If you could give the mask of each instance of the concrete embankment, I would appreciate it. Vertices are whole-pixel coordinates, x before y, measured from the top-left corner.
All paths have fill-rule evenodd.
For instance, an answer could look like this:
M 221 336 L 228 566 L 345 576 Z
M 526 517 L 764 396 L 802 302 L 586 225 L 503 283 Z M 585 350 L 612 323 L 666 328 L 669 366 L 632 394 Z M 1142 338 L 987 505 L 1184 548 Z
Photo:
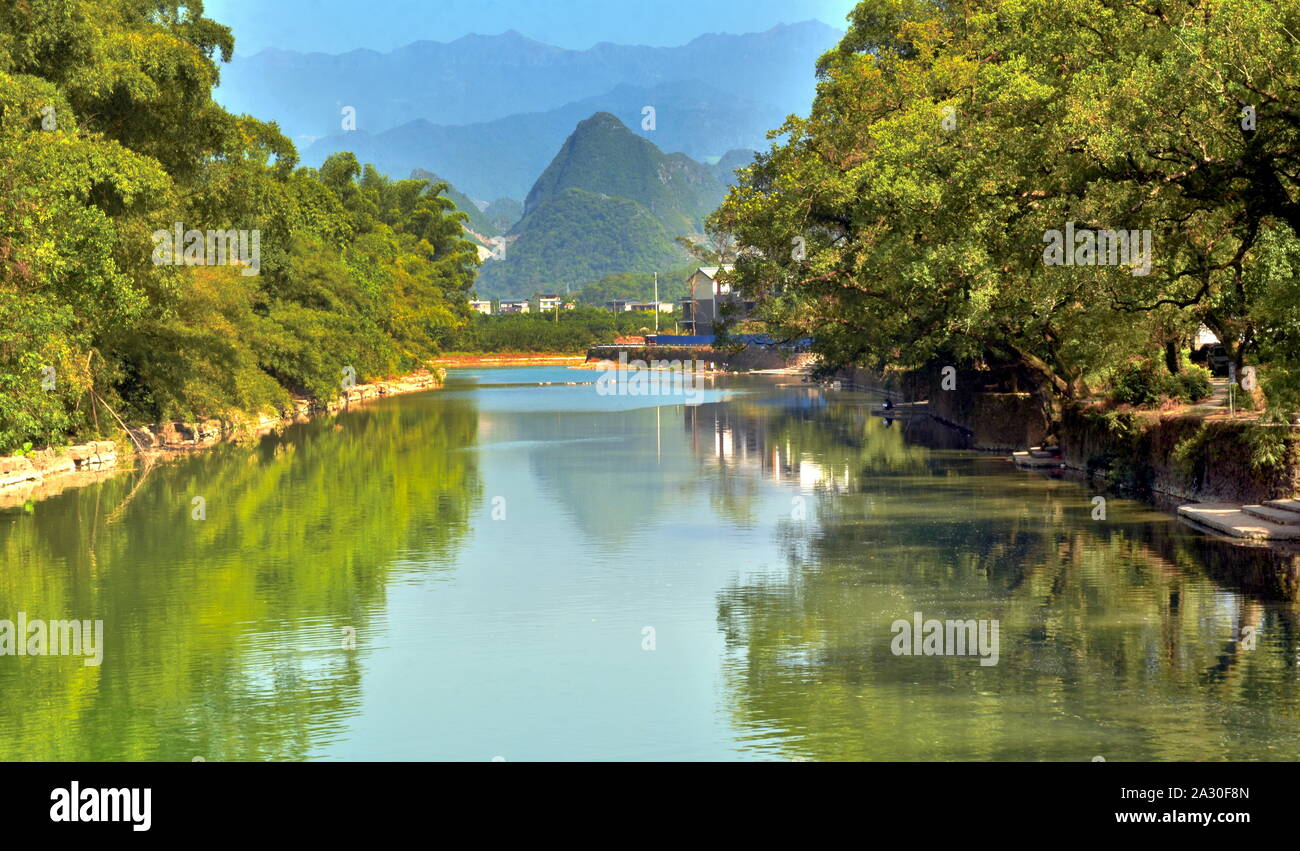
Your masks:
M 0 457 L 0 509 L 52 496 L 69 488 L 91 483 L 114 471 L 117 466 L 118 446 L 114 441 L 92 441 L 57 449 L 44 449 L 21 455 Z
M 977 450 L 1011 452 L 1042 443 L 1051 431 L 1051 405 L 1038 390 L 1021 388 L 1034 386 L 1025 376 L 955 368 L 949 373 L 938 367 L 923 370 L 878 372 L 856 367 L 839 370 L 834 377 L 845 387 L 888 395 L 896 404 L 924 403 L 924 412 L 936 421 L 966 433 L 969 447 Z
M 639 360 L 648 364 L 652 361 L 699 361 L 714 368 L 734 372 L 743 372 L 782 369 L 802 369 L 810 367 L 816 360 L 816 355 L 804 352 L 796 352 L 774 346 L 748 346 L 734 350 L 718 349 L 708 346 L 622 346 L 602 345 L 588 349 L 587 363 L 606 361 L 618 362 L 621 355 L 630 362 Z
M 1300 541 L 1300 500 L 1292 499 L 1269 500 L 1262 504 L 1237 505 L 1233 504 L 1201 503 L 1181 506 L 1178 510 L 1179 515 L 1193 522 L 1234 537 L 1263 541 Z
M 478 354 L 452 354 L 444 355 L 433 360 L 432 365 L 436 367 L 455 368 L 525 366 L 562 366 L 580 364 L 587 359 L 583 354 L 572 355 L 541 353 L 480 353 Z

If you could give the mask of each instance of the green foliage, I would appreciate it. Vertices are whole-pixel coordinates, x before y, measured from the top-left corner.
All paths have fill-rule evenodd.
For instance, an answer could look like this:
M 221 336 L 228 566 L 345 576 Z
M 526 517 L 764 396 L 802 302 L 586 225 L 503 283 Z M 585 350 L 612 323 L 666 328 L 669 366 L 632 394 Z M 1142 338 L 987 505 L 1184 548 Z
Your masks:
M 1162 364 L 1146 359 L 1132 359 L 1122 363 L 1113 375 L 1110 397 L 1116 403 L 1147 407 L 1160 404 L 1167 399 L 1178 401 L 1199 401 L 1206 398 L 1213 390 L 1208 369 L 1191 364 L 1183 364 L 1182 371 L 1174 375 L 1169 374 Z
M 1210 371 L 1202 366 L 1184 363 L 1180 373 L 1173 377 L 1179 382 L 1178 393 L 1178 398 L 1190 402 L 1196 402 L 1209 397 L 1213 391 Z
M 627 300 L 650 303 L 655 297 L 655 273 L 624 272 L 607 276 L 582 288 L 576 295 L 577 301 L 595 306 L 603 306 L 610 301 Z M 695 266 L 681 266 L 677 268 L 658 272 L 658 297 L 660 301 L 675 302 L 689 295 L 689 278 L 695 270 Z M 665 313 L 660 323 L 666 320 L 671 322 L 673 316 Z
M 222 416 L 285 405 L 294 391 L 323 397 L 336 392 L 345 365 L 362 380 L 416 367 L 437 352 L 435 335 L 466 321 L 465 299 L 478 261 L 445 185 L 415 180 L 391 181 L 345 153 L 330 158 L 320 170 L 296 169 L 297 152 L 275 125 L 227 113 L 211 99 L 220 60 L 228 60 L 234 45 L 229 30 L 203 17 L 202 2 L 107 0 L 30 0 L 0 7 L 0 453 L 32 440 L 52 444 L 116 427 L 108 409 L 137 422 Z M 155 265 L 151 234 L 180 222 L 187 229 L 260 233 L 260 275 L 233 267 Z
M 1198 488 L 1203 480 L 1208 458 L 1207 449 L 1211 432 L 1203 423 L 1195 432 L 1179 441 L 1175 445 L 1170 454 L 1171 466 L 1190 481 L 1194 489 Z
M 853 12 L 844 42 L 820 61 L 818 97 L 808 118 L 793 117 L 781 128 L 783 138 L 746 170 L 710 223 L 735 237 L 743 251 L 735 279 L 780 336 L 813 336 L 827 364 L 920 367 L 941 351 L 974 362 L 993 354 L 1022 362 L 1063 398 L 1088 396 L 1087 380 L 1166 343 L 1183 344 L 1202 322 L 1212 329 L 1238 363 L 1260 363 L 1273 404 L 1295 412 L 1300 403 L 1300 330 L 1298 322 L 1300 124 L 1290 119 L 1300 108 L 1300 0 L 1171 1 L 1156 5 L 996 0 L 973 6 L 920 0 L 863 0 Z M 1045 237 L 1070 223 L 1079 228 L 1152 231 L 1151 272 L 1136 276 L 1128 265 L 1047 265 Z M 1149 399 L 1162 388 L 1127 386 L 1118 391 Z M 1199 376 L 1178 389 L 1178 395 L 1200 393 Z M 1247 104 L 1256 112 L 1253 128 L 1242 125 Z
M 1088 416 L 1103 432 L 1111 437 L 1116 445 L 1132 443 L 1140 433 L 1141 427 L 1133 413 L 1128 411 L 1108 410 L 1101 412 L 1090 412 Z
M 1167 399 L 1186 402 L 1194 402 L 1211 395 L 1212 389 L 1209 370 L 1193 365 L 1184 365 L 1180 374 L 1171 375 L 1160 365 L 1146 359 L 1133 359 L 1121 365 L 1116 371 L 1112 381 L 1111 399 L 1116 403 L 1140 406 L 1155 406 Z
M 603 196 L 580 189 L 568 189 L 531 212 L 517 236 L 509 241 L 504 259 L 485 263 L 475 287 L 481 296 L 508 297 L 512 294 L 575 289 L 620 272 L 647 273 L 681 266 L 686 256 L 662 225 L 643 205 L 625 198 Z
M 481 210 L 473 200 L 448 184 L 448 188 L 441 193 L 455 204 L 457 210 L 467 214 L 466 227 L 478 235 L 489 239 L 507 233 L 522 215 L 522 204 L 512 199 L 500 199 Z M 412 173 L 412 179 L 426 181 L 433 185 L 447 183 L 441 178 L 426 169 L 415 169 Z
M 1275 414 L 1268 414 L 1249 427 L 1246 433 L 1246 440 L 1251 449 L 1251 465 L 1256 471 L 1269 473 L 1279 471 L 1285 468 L 1293 443 L 1289 437 L 1291 430 L 1286 418 Z
M 1268 262 L 1255 275 L 1256 280 L 1263 279 L 1257 309 L 1261 325 L 1259 351 L 1262 365 L 1260 379 L 1268 405 L 1280 418 L 1300 416 L 1300 309 L 1300 240 L 1285 228 L 1276 227 L 1268 230 L 1262 237 Z
M 1154 405 L 1161 400 L 1166 384 L 1157 366 L 1146 360 L 1132 360 L 1119 367 L 1113 379 L 1111 397 L 1116 403 L 1140 406 Z

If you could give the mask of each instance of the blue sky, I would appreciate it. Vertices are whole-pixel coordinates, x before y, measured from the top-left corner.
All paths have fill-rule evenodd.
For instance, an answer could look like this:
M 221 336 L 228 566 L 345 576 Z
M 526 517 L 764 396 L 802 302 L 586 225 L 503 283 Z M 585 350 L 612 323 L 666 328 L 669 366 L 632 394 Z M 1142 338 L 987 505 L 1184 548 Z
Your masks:
M 743 33 L 766 30 L 779 23 L 791 23 L 815 18 L 841 29 L 856 0 L 205 0 L 206 15 L 233 28 L 239 55 L 250 55 L 268 47 L 337 53 L 363 47 L 385 51 L 419 40 L 450 41 L 470 33 L 495 34 L 512 29 L 537 40 L 567 48 L 582 49 L 602 41 L 672 47 L 709 32 Z

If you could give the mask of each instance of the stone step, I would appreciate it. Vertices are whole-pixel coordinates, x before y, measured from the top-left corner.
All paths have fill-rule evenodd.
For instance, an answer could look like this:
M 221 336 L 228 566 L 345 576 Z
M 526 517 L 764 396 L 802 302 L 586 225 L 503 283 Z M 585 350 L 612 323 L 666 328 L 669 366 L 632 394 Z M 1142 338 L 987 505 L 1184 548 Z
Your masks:
M 1229 504 L 1203 503 L 1178 507 L 1179 516 L 1208 528 L 1239 538 L 1268 541 L 1277 540 L 1300 540 L 1300 526 L 1279 524 L 1245 513 L 1240 505 Z
M 1287 499 L 1269 500 L 1264 502 L 1265 506 L 1272 508 L 1291 512 L 1300 513 L 1300 499 L 1291 498 Z
M 1013 453 L 1012 459 L 1017 466 L 1032 468 L 1058 468 L 1063 466 L 1062 459 L 1054 457 L 1045 457 L 1032 454 L 1032 452 L 1021 451 Z
M 29 482 L 41 482 L 44 480 L 42 475 L 33 470 L 24 472 L 12 473 L 6 475 L 0 476 L 0 488 L 8 487 Z
M 1288 526 L 1293 525 L 1300 526 L 1300 512 L 1295 512 L 1259 505 L 1247 505 L 1242 508 L 1244 513 L 1279 525 Z

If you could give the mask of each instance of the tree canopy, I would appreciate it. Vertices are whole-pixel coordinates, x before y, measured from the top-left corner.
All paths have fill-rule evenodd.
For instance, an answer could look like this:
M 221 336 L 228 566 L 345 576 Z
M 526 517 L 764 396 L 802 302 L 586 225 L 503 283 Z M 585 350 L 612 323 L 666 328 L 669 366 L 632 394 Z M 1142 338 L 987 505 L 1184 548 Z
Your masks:
M 820 60 L 817 100 L 809 117 L 793 117 L 779 130 L 787 136 L 746 170 L 710 224 L 735 236 L 740 250 L 736 283 L 761 298 L 765 318 L 791 335 L 812 335 L 829 364 L 919 367 L 943 358 L 1015 360 L 1033 369 L 1062 397 L 1080 397 L 1127 359 L 1185 346 L 1202 323 L 1215 332 L 1238 363 L 1256 362 L 1273 405 L 1295 410 L 1300 370 L 1297 161 L 1300 152 L 1300 4 L 1294 0 L 1163 0 L 1157 4 L 1107 0 L 863 0 L 852 13 L 846 38 Z M 1120 251 L 1108 255 L 1093 239 L 1108 231 L 1150 236 L 1149 271 Z M 1071 265 L 1051 263 L 1052 242 L 1072 231 Z
M 299 168 L 295 148 L 274 123 L 230 114 L 211 99 L 221 61 L 229 60 L 235 43 L 229 29 L 205 17 L 202 2 L 174 0 L 18 0 L 0 7 L 0 452 L 30 441 L 55 442 L 108 427 L 109 409 L 132 421 L 218 417 L 286 404 L 289 393 L 331 395 L 348 366 L 362 379 L 417 367 L 436 351 L 437 333 L 464 323 L 477 259 L 443 183 L 389 179 L 345 153 L 333 156 L 318 170 Z M 208 262 L 158 263 L 156 233 L 175 228 L 205 234 L 257 234 L 258 268 Z

